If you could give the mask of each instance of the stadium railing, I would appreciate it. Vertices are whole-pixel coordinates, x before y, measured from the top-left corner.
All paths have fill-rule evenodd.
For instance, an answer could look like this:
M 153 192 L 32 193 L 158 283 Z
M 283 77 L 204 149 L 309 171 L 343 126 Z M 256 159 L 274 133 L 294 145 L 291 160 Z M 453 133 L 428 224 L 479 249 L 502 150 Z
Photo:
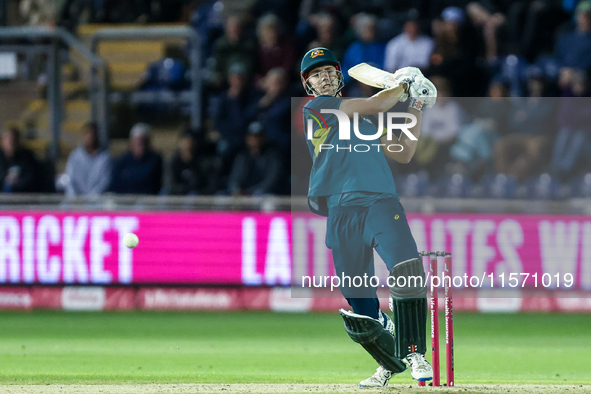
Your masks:
M 57 194 L 0 194 L 0 210 L 97 210 L 112 211 L 123 210 L 156 211 L 247 211 L 278 212 L 283 211 L 304 212 L 308 211 L 307 198 L 302 196 L 271 196 L 249 197 L 217 196 L 149 196 L 104 194 L 99 196 L 81 197 L 69 197 Z M 406 211 L 421 213 L 495 213 L 518 214 L 576 214 L 587 215 L 591 213 L 591 205 L 587 199 L 572 199 L 561 201 L 484 199 L 419 197 L 421 198 L 400 198 Z
M 91 65 L 92 82 L 90 86 L 91 115 L 93 122 L 98 123 L 101 144 L 107 147 L 108 135 L 108 113 L 107 94 L 108 68 L 106 63 L 97 55 L 93 53 L 68 31 L 62 28 L 40 27 L 9 27 L 0 29 L 0 51 L 19 52 L 28 52 L 32 46 L 37 47 L 39 51 L 46 53 L 48 57 L 48 93 L 50 124 L 52 139 L 50 154 L 52 158 L 56 159 L 59 153 L 59 146 L 63 110 L 62 105 L 61 67 L 60 44 L 64 44 L 73 49 Z M 12 44 L 12 40 L 24 40 L 36 40 L 43 39 L 50 40 L 50 45 L 36 42 Z M 9 44 L 4 43 L 8 40 Z

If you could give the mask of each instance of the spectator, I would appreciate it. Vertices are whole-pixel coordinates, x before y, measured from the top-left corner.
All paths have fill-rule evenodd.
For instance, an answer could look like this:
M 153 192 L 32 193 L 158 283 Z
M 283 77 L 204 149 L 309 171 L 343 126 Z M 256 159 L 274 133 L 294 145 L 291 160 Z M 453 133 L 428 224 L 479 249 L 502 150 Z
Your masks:
M 215 87 L 219 87 L 227 80 L 229 69 L 232 64 L 239 63 L 244 65 L 247 74 L 252 74 L 254 66 L 254 56 L 256 52 L 256 45 L 255 41 L 243 33 L 243 21 L 238 15 L 233 15 L 228 17 L 225 23 L 225 34 L 214 43 L 212 61 L 213 70 L 208 81 Z
M 95 0 L 64 0 L 61 7 L 59 24 L 74 32 L 79 24 L 94 23 L 146 23 L 149 19 L 149 8 L 148 3 L 144 0 L 132 0 L 128 1 L 108 0 L 97 1 Z
M 229 192 L 233 195 L 252 195 L 256 196 L 268 194 L 277 194 L 283 191 L 281 187 L 284 177 L 281 159 L 278 153 L 271 145 L 267 144 L 264 132 L 262 126 L 259 122 L 253 122 L 249 127 L 249 132 L 246 138 L 246 149 L 237 156 L 233 165 L 229 180 Z
M 478 182 L 482 176 L 493 169 L 493 155 L 494 145 L 501 135 L 508 133 L 507 122 L 510 106 L 507 87 L 502 81 L 494 81 L 489 88 L 489 98 L 482 98 L 478 102 L 473 122 L 461 128 L 457 136 L 457 141 L 450 149 L 450 156 L 455 162 L 449 167 L 457 167 L 452 171 L 468 174 L 474 182 Z
M 554 50 L 556 29 L 562 24 L 568 21 L 570 15 L 561 7 L 568 2 L 561 2 L 550 0 L 527 0 L 523 1 L 512 2 L 507 13 L 508 24 L 510 29 L 511 38 L 515 46 L 528 62 L 533 62 L 541 54 L 546 54 L 550 53 Z M 575 3 L 575 1 L 570 1 L 570 3 Z
M 385 44 L 381 42 L 376 42 L 376 17 L 365 13 L 359 13 L 354 18 L 354 28 L 358 39 L 349 46 L 346 51 L 342 62 L 343 74 L 346 84 L 352 79 L 348 76 L 347 70 L 359 63 L 364 62 L 369 63 L 381 69 L 384 69 L 384 62 Z
M 337 30 L 336 20 L 331 14 L 322 14 L 309 16 L 310 22 L 315 28 L 317 38 L 308 44 L 307 49 L 310 49 L 318 47 L 323 47 L 331 50 L 338 59 L 342 59 L 346 48 L 346 37 L 338 37 Z
M 426 169 L 432 180 L 444 174 L 445 165 L 449 162 L 449 152 L 450 148 L 456 141 L 458 133 L 464 120 L 464 111 L 460 105 L 452 98 L 452 91 L 448 80 L 439 76 L 434 76 L 430 78 L 438 90 L 438 95 L 436 105 L 424 113 L 421 125 L 421 138 L 416 151 L 415 157 L 417 164 Z
M 417 21 L 413 20 L 409 20 L 404 25 L 403 33 L 392 39 L 387 45 L 385 51 L 385 70 L 392 72 L 404 67 L 412 66 L 424 69 L 428 67 L 434 47 L 434 40 L 428 36 L 422 35 Z
M 66 166 L 66 174 L 65 191 L 68 196 L 95 195 L 101 194 L 106 191 L 110 183 L 111 167 L 111 160 L 109 151 L 99 149 L 99 140 L 97 127 L 95 123 L 90 123 L 85 126 L 82 144 L 70 154 Z
M 591 120 L 591 116 L 588 110 L 588 101 L 582 98 L 588 93 L 588 79 L 585 73 L 581 71 L 575 71 L 568 82 L 568 85 L 564 87 L 563 94 L 559 104 L 557 118 L 559 130 L 553 145 L 551 164 L 551 171 L 560 178 L 564 179 L 573 174 L 577 162 L 584 157 L 587 159 L 587 164 L 589 164 L 591 152 L 591 132 L 590 128 Z
M 221 0 L 215 1 L 211 0 L 202 2 L 192 13 L 190 24 L 200 37 L 200 53 L 202 59 L 207 59 L 212 55 L 213 45 L 217 39 L 222 36 L 224 27 L 223 20 L 223 14 L 226 7 L 222 4 Z
M 511 103 L 509 97 L 509 90 L 508 85 L 504 80 L 499 78 L 492 81 L 489 86 L 488 91 L 488 99 L 482 99 L 478 100 L 476 111 L 476 123 L 483 125 L 485 129 L 490 129 L 500 136 L 503 136 L 509 133 L 508 118 L 511 108 Z
M 263 128 L 266 132 L 266 136 L 271 143 L 280 150 L 282 154 L 289 155 L 290 151 L 290 137 L 291 131 L 289 126 L 290 122 L 291 108 L 291 98 L 287 88 L 287 76 L 284 70 L 280 68 L 274 68 L 265 77 L 261 84 L 265 95 L 259 100 L 258 105 L 259 114 L 258 118 L 262 123 Z
M 494 152 L 496 173 L 513 175 L 520 183 L 536 173 L 543 165 L 552 132 L 550 119 L 552 115 L 552 101 L 542 98 L 544 90 L 544 81 L 538 75 L 529 79 L 528 84 L 529 98 L 512 98 L 512 106 L 510 110 L 509 122 L 512 132 L 496 142 Z
M 284 69 L 287 74 L 291 75 L 294 69 L 294 64 L 296 63 L 295 54 L 295 48 L 292 42 L 284 33 L 282 24 L 278 17 L 273 14 L 268 14 L 260 18 L 257 25 L 257 36 L 259 41 L 258 58 L 258 62 L 255 73 L 255 78 L 257 81 L 263 78 L 271 69 L 279 67 Z
M 229 70 L 228 81 L 229 89 L 211 100 L 210 114 L 213 125 L 213 134 L 218 141 L 218 153 L 221 157 L 224 163 L 224 168 L 223 172 L 227 174 L 227 172 L 235 155 L 243 144 L 247 129 L 249 123 L 255 119 L 256 115 L 258 99 L 256 93 L 248 83 L 248 78 L 245 67 L 240 64 L 233 64 Z
M 186 131 L 179 140 L 177 152 L 173 157 L 171 163 L 171 195 L 188 195 L 211 194 L 215 193 L 219 166 L 215 157 L 205 148 L 205 142 L 195 137 L 192 132 Z
M 441 19 L 432 20 L 432 31 L 436 44 L 434 52 L 431 57 L 431 66 L 427 73 L 446 77 L 450 82 L 452 90 L 457 97 L 481 97 L 486 93 L 488 76 L 477 65 L 476 58 L 481 55 L 480 51 L 484 46 L 482 39 L 471 23 L 466 22 L 465 13 L 460 7 L 446 7 L 441 14 Z
M 272 13 L 279 18 L 289 31 L 293 31 L 298 21 L 300 1 L 286 0 L 255 0 L 253 5 L 250 8 L 250 15 L 256 19 L 262 18 L 266 14 Z M 249 3 L 253 3 L 250 0 Z
M 494 7 L 488 8 L 476 1 L 470 3 L 466 8 L 467 13 L 471 20 L 474 26 L 481 30 L 484 39 L 486 54 L 486 60 L 490 63 L 494 62 L 501 53 L 504 52 L 500 46 L 506 41 L 501 38 L 507 39 L 502 33 L 506 33 L 507 27 L 505 15 Z M 482 2 L 487 5 L 491 4 L 487 2 Z
M 465 38 L 465 34 L 462 34 L 465 27 L 470 25 L 465 22 L 465 12 L 461 8 L 455 7 L 446 7 L 441 14 L 441 19 L 434 19 L 432 22 L 432 30 L 436 43 L 436 55 L 433 60 L 436 65 L 445 60 L 457 55 L 460 50 L 464 51 L 466 49 L 461 41 Z
M 585 70 L 591 68 L 591 1 L 584 0 L 580 2 L 576 9 L 576 27 L 574 31 L 566 32 L 559 37 L 556 47 L 555 54 L 562 67 L 573 68 Z
M 39 164 L 33 153 L 29 150 L 21 147 L 19 130 L 15 128 L 11 128 L 2 133 L 0 155 L 0 180 L 2 183 L 2 192 L 9 193 L 39 192 L 40 178 L 40 171 Z
M 137 90 L 150 91 L 180 91 L 185 89 L 189 86 L 189 82 L 186 77 L 187 70 L 182 61 L 166 55 L 165 57 L 149 65 L 140 82 Z
M 33 26 L 54 26 L 56 19 L 56 0 L 21 0 L 19 4 L 19 14 L 26 20 L 28 25 Z
M 149 125 L 142 123 L 137 123 L 132 128 L 130 132 L 130 150 L 115 162 L 113 169 L 110 190 L 116 193 L 127 194 L 158 194 L 162 186 L 162 174 L 163 168 L 162 157 L 157 153 L 152 150 L 151 144 L 150 129 Z

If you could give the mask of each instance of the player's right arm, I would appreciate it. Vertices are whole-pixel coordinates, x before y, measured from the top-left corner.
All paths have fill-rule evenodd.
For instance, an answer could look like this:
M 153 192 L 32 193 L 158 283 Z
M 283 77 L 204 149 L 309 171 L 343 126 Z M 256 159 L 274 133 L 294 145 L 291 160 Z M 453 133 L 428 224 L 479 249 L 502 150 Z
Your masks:
M 414 127 L 407 129 L 412 133 L 416 140 L 411 139 L 406 133 L 402 133 L 398 141 L 387 140 L 387 135 L 383 135 L 380 139 L 380 143 L 386 145 L 383 151 L 385 155 L 402 164 L 408 164 L 416 152 L 417 143 L 420 135 L 422 116 L 422 111 L 414 108 L 409 108 L 408 112 L 412 114 L 416 117 L 417 122 Z M 390 150 L 386 148 L 390 144 L 402 145 L 403 149 L 399 151 L 396 149 Z
M 431 108 L 435 104 L 437 95 L 437 90 L 431 81 L 423 77 L 416 79 L 411 86 L 410 92 L 411 102 L 408 109 L 409 113 L 415 116 L 417 123 L 409 130 L 415 138 L 411 139 L 406 133 L 402 133 L 398 144 L 403 146 L 403 150 L 390 152 L 388 148 L 383 150 L 386 156 L 390 157 L 396 161 L 405 164 L 409 163 L 415 153 L 417 144 L 420 134 L 422 115 L 422 108 Z M 393 142 L 387 140 L 387 136 L 381 136 L 381 143 L 388 145 Z
M 395 105 L 397 104 L 403 94 L 405 94 L 408 86 L 405 82 L 391 88 L 382 90 L 373 96 L 368 98 L 352 99 L 342 100 L 338 109 L 351 118 L 357 113 L 360 115 L 371 115 L 387 111 Z

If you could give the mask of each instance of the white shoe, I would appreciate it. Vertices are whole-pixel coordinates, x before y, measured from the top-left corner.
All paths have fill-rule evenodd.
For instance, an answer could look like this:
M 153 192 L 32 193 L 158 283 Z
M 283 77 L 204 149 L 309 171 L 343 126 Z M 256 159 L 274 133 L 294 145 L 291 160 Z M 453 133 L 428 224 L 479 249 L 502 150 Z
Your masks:
M 392 375 L 392 372 L 386 369 L 381 366 L 379 366 L 374 374 L 369 378 L 364 380 L 359 383 L 360 388 L 382 387 L 386 387 Z
M 431 366 L 423 354 L 417 353 L 411 353 L 403 360 L 411 369 L 411 375 L 415 380 L 420 381 L 427 381 L 432 380 L 433 376 L 433 371 Z

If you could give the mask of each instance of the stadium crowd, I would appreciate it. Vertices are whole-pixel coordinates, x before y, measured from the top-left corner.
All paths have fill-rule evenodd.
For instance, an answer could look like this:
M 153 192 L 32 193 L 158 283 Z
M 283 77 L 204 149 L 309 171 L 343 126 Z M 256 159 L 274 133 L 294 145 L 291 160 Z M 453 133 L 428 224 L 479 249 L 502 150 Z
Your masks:
M 262 0 L 174 1 L 138 0 L 126 2 L 21 0 L 19 9 L 29 24 L 53 23 L 73 30 L 81 23 L 148 23 L 187 21 L 203 39 L 204 122 L 201 130 L 185 130 L 179 138 L 176 155 L 165 161 L 151 144 L 149 123 L 135 124 L 130 131 L 129 151 L 117 159 L 99 149 L 95 125 L 88 124 L 80 147 L 73 151 L 58 184 L 68 195 L 99 194 L 103 192 L 188 195 L 235 194 L 246 195 L 281 194 L 306 193 L 309 165 L 298 107 L 291 105 L 291 98 L 305 96 L 299 77 L 299 59 L 307 50 L 318 45 L 331 49 L 341 60 L 346 82 L 345 97 L 366 96 L 374 91 L 349 79 L 346 70 L 363 61 L 392 72 L 404 66 L 417 66 L 437 85 L 439 96 L 435 107 L 424 112 L 421 139 L 414 159 L 409 166 L 391 165 L 401 195 L 413 196 L 429 194 L 454 197 L 505 197 L 554 198 L 589 195 L 591 188 L 591 106 L 587 105 L 591 64 L 591 0 L 561 0 L 419 0 Z M 3 132 L 0 154 L 0 176 L 3 192 L 40 191 L 41 183 L 30 181 L 39 166 L 31 153 L 19 147 L 18 129 Z M 186 85 L 181 59 L 162 59 L 149 69 L 141 89 L 183 89 Z M 172 70 L 172 63 L 180 68 L 163 79 L 161 69 Z

